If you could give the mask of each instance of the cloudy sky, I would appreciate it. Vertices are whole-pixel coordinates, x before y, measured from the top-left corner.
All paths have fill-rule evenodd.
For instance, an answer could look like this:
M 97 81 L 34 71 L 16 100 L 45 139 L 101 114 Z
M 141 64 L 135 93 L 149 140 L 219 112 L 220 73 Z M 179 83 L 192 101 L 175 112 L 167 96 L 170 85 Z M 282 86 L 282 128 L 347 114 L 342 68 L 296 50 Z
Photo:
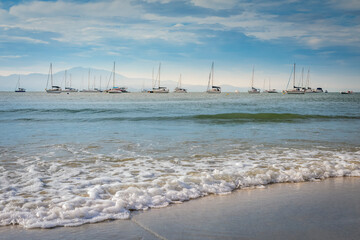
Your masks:
M 40 72 L 47 74 L 49 63 L 53 62 L 54 72 L 80 66 L 111 70 L 114 60 L 117 64 L 117 72 L 128 77 L 151 77 L 152 69 L 162 62 L 162 78 L 176 81 L 181 72 L 183 83 L 206 85 L 212 61 L 215 62 L 215 84 L 230 84 L 243 87 L 249 86 L 253 65 L 255 69 L 255 85 L 262 88 L 264 79 L 271 79 L 272 87 L 284 89 L 290 76 L 292 64 L 296 62 L 299 77 L 303 68 L 306 73 L 310 67 L 312 85 L 335 90 L 360 89 L 360 0 L 320 0 L 308 1 L 286 0 L 273 1 L 261 0 L 256 1 L 238 0 L 89 0 L 76 1 L 70 0 L 36 1 L 30 0 L 0 0 L 0 75 L 4 76 L 12 74 Z

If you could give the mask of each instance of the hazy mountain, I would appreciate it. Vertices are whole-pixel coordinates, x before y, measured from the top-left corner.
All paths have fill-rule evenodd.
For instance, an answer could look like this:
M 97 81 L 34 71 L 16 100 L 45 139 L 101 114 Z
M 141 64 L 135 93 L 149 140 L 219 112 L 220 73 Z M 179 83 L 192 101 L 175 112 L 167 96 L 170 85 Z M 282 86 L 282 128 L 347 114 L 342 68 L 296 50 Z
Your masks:
M 113 83 L 111 71 L 91 68 L 91 69 L 80 67 L 75 67 L 66 71 L 66 79 L 67 85 L 79 89 L 85 89 L 94 87 L 104 89 L 111 88 Z M 32 73 L 34 74 L 23 75 L 18 75 L 0 76 L 0 91 L 14 91 L 17 81 L 20 76 L 20 85 L 28 91 L 44 91 L 47 85 L 50 87 L 50 79 L 48 83 L 48 74 Z M 129 78 L 120 74 L 116 74 L 115 86 L 121 86 L 128 87 L 129 91 L 134 92 L 138 92 L 143 88 L 148 89 L 152 89 L 152 80 L 148 78 Z M 53 74 L 54 85 L 65 87 L 65 71 L 60 71 Z M 187 89 L 191 92 L 202 92 L 206 91 L 206 85 L 195 85 L 183 84 L 183 87 Z M 243 91 L 247 91 L 247 89 L 237 87 L 229 85 L 221 85 L 223 92 L 233 92 L 236 90 Z M 177 85 L 177 81 L 163 80 L 161 85 L 168 87 L 172 91 Z

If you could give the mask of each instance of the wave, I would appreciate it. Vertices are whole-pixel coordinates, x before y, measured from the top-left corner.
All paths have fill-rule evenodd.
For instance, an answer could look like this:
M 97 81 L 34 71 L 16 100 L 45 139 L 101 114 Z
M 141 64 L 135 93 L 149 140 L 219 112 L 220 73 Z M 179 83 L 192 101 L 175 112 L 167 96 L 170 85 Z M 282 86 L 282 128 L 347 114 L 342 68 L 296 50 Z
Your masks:
M 112 115 L 106 116 L 106 114 L 98 115 L 86 115 L 86 118 L 75 114 L 70 117 L 66 116 L 56 115 L 56 119 L 52 116 L 43 117 L 39 116 L 32 117 L 28 116 L 24 116 L 12 119 L 2 119 L 0 122 L 16 121 L 52 122 L 52 121 L 79 122 L 92 122 L 115 121 L 176 121 L 193 121 L 217 124 L 236 123 L 246 123 L 250 122 L 254 123 L 273 122 L 295 122 L 307 120 L 359 120 L 360 116 L 329 115 L 307 115 L 288 113 L 233 113 L 211 114 L 177 116 L 129 116 L 123 115 L 126 111 L 121 110 L 111 111 Z M 104 109 L 81 109 L 77 110 L 71 109 L 57 109 L 55 112 L 63 111 L 69 113 L 106 113 L 110 110 Z M 45 112 L 50 112 L 55 113 L 50 110 L 39 110 Z M 123 114 L 120 116 L 116 116 L 116 114 Z
M 14 109 L 0 110 L 0 113 L 90 113 L 88 114 L 97 113 L 111 113 L 109 112 L 116 113 L 122 113 L 126 111 L 117 109 L 99 108 L 84 108 L 80 109 L 60 108 L 45 109 L 33 108 L 23 108 L 19 109 Z
M 316 181 L 332 177 L 360 177 L 359 149 L 340 151 L 328 149 L 286 149 L 282 148 L 260 149 L 254 155 L 254 148 L 247 151 L 241 150 L 217 156 L 198 157 L 176 161 L 166 161 L 150 160 L 149 156 L 141 156 L 128 161 L 123 161 L 114 168 L 114 162 L 108 159 L 122 159 L 118 154 L 100 155 L 96 153 L 88 155 L 98 161 L 89 161 L 79 155 L 89 152 L 77 147 L 71 149 L 76 157 L 72 160 L 59 159 L 51 161 L 42 158 L 49 153 L 37 153 L 38 160 L 34 161 L 32 157 L 17 161 L 16 170 L 7 171 L 3 169 L 6 177 L 9 173 L 11 178 L 3 177 L 2 188 L 6 191 L 0 191 L 0 226 L 16 224 L 26 228 L 50 228 L 60 226 L 77 226 L 82 224 L 99 222 L 110 219 L 126 219 L 131 217 L 131 211 L 165 207 L 172 203 L 183 202 L 212 194 L 222 194 L 229 193 L 236 189 L 256 188 L 275 183 L 286 183 L 310 181 Z M 188 165 L 189 160 L 193 162 L 193 166 Z M 65 148 L 54 147 L 60 151 Z M 169 172 L 170 167 L 175 172 Z
M 195 119 L 210 120 L 243 120 L 264 121 L 289 121 L 309 119 L 360 119 L 360 116 L 354 116 L 332 115 L 307 115 L 287 113 L 223 113 L 225 114 L 203 115 L 198 115 L 194 116 Z

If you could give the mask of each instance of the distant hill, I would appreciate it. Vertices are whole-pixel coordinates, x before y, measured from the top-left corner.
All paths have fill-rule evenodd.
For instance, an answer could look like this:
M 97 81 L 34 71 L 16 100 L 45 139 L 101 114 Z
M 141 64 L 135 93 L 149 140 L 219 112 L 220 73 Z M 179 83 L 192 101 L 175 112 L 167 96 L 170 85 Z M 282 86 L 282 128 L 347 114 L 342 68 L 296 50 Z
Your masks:
M 112 87 L 112 82 L 111 71 L 91 68 L 76 67 L 67 70 L 67 86 L 69 86 L 71 81 L 71 87 L 79 89 L 84 89 L 96 87 L 97 88 L 106 89 Z M 48 76 L 47 74 L 34 73 L 20 76 L 21 87 L 25 87 L 27 91 L 43 91 L 46 87 Z M 120 74 L 116 74 L 116 85 L 121 86 L 128 87 L 129 91 L 134 92 L 139 92 L 143 88 L 148 89 L 152 89 L 152 80 L 147 78 L 129 78 Z M 14 91 L 19 75 L 10 75 L 8 76 L 0 76 L 0 91 Z M 64 88 L 65 86 L 65 71 L 60 71 L 53 74 L 54 85 L 58 85 Z M 206 91 L 207 85 L 197 85 L 183 84 L 184 89 L 185 87 L 190 92 L 202 92 Z M 233 92 L 236 90 L 243 91 L 247 91 L 247 89 L 228 85 L 221 85 L 223 92 Z M 161 85 L 168 87 L 172 91 L 177 85 L 177 81 L 163 80 Z M 89 77 L 89 69 L 90 71 L 90 81 L 88 81 Z

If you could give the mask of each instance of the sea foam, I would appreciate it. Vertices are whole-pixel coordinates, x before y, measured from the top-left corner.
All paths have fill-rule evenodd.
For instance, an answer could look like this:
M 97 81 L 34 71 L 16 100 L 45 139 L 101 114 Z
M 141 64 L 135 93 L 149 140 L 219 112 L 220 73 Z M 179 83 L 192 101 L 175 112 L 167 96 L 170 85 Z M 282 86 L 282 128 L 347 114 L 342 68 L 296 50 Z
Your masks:
M 237 149 L 214 156 L 194 156 L 190 158 L 158 159 L 148 156 L 134 155 L 131 159 L 125 158 L 118 152 L 110 154 L 99 154 L 93 153 L 87 148 L 79 148 L 75 146 L 58 145 L 52 147 L 51 151 L 29 157 L 19 157 L 7 162 L 0 169 L 0 226 L 17 224 L 27 228 L 49 228 L 59 226 L 77 226 L 82 224 L 98 222 L 110 219 L 129 219 L 131 210 L 145 210 L 149 208 L 158 208 L 212 194 L 226 194 L 236 189 L 261 187 L 273 183 L 315 181 L 331 177 L 360 176 L 360 149 L 353 149 L 349 151 L 322 148 L 304 149 L 280 148 L 271 148 L 267 149 L 260 146 L 255 146 L 247 150 Z M 66 150 L 70 155 L 58 154 Z M 2 159 L 6 159 L 6 153 L 2 153 Z

